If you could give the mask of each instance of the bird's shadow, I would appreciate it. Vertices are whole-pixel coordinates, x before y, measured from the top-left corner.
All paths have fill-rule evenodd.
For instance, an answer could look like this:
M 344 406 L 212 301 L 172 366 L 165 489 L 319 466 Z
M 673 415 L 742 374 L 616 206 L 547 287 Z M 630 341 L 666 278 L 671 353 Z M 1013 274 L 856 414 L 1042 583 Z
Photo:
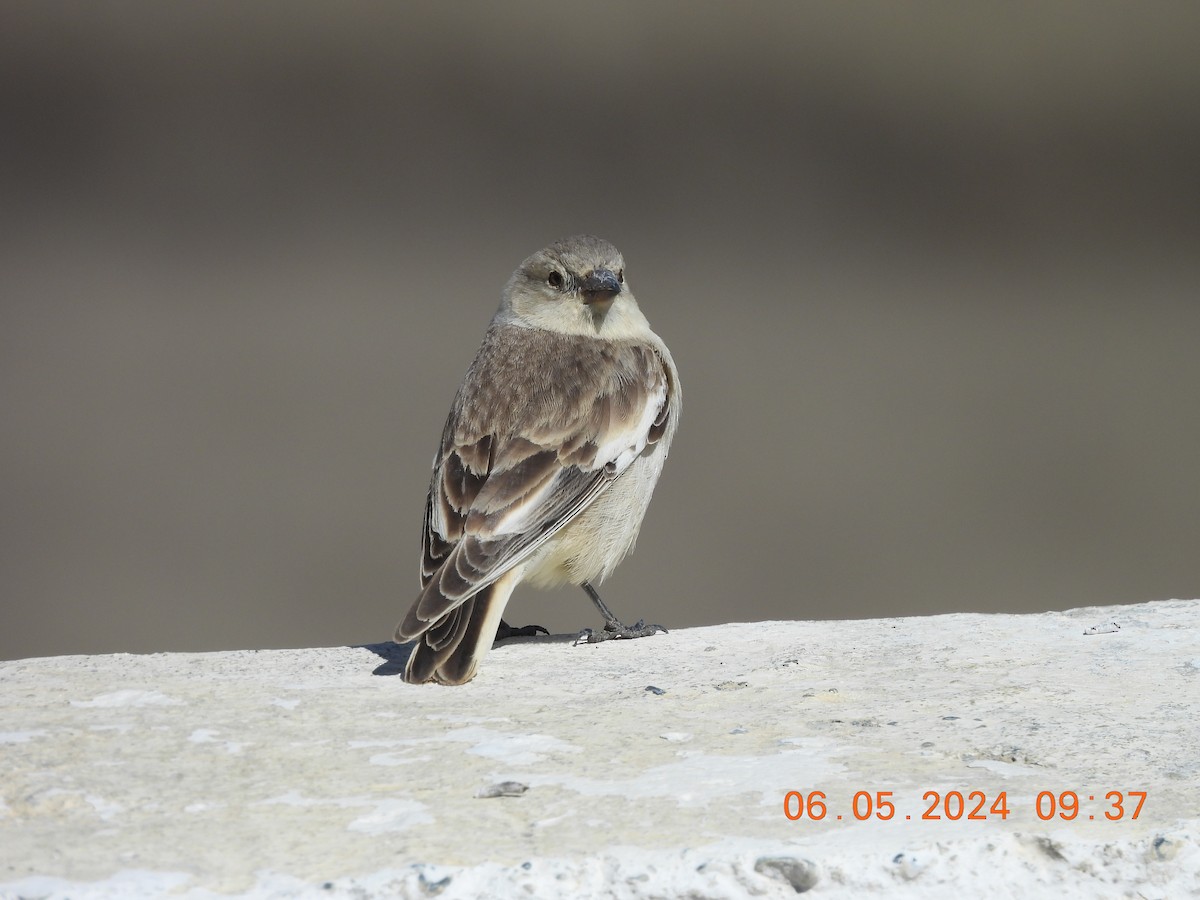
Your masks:
M 413 649 L 413 644 L 399 644 L 393 641 L 385 641 L 385 642 L 354 645 L 355 649 L 365 649 L 370 651 L 385 660 L 371 672 L 374 676 L 392 676 L 402 674 Z
M 400 644 L 393 641 L 355 645 L 354 649 L 366 649 L 380 657 L 384 661 L 371 672 L 374 676 L 393 676 L 402 674 L 412 653 L 414 645 L 410 643 Z M 550 634 L 507 638 L 494 644 L 493 651 L 515 644 L 534 643 L 570 643 L 577 639 L 578 633 L 570 634 Z

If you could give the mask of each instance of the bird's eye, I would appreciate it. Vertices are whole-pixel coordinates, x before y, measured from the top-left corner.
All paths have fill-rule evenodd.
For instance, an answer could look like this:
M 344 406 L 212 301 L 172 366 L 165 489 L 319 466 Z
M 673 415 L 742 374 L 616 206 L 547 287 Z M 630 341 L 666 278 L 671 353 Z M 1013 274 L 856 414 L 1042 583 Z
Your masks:
M 623 269 L 619 269 L 617 274 L 618 282 L 622 284 L 624 283 L 624 278 Z
M 557 289 L 562 289 L 564 282 L 562 274 L 555 269 L 548 274 L 547 281 L 549 285 Z

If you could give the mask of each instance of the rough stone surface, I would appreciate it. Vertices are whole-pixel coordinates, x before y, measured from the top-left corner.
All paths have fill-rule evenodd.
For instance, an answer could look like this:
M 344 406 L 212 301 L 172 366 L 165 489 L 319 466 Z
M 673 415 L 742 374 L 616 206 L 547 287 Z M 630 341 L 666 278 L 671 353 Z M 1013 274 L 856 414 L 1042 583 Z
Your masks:
M 883 620 L 731 624 L 582 647 L 561 636 L 513 640 L 492 651 L 475 681 L 463 687 L 409 686 L 398 677 L 406 651 L 391 644 L 321 649 L 26 659 L 0 663 L 0 897 L 257 896 L 306 897 L 757 897 L 956 896 L 1179 897 L 1200 894 L 1200 601 L 1166 601 L 1029 616 L 963 615 Z M 825 793 L 824 819 L 785 816 L 788 791 Z M 1079 795 L 1079 813 L 1070 821 L 1059 816 L 1064 791 Z M 1035 812 L 1040 793 L 1053 794 L 1056 814 L 1044 822 Z M 971 813 L 982 793 L 981 820 L 961 815 L 955 790 Z M 880 799 L 895 803 L 893 819 L 875 818 Z M 1121 791 L 1125 814 L 1113 822 L 1111 797 Z M 991 807 L 1003 791 L 1010 812 L 1004 820 Z M 941 820 L 924 819 L 936 791 Z

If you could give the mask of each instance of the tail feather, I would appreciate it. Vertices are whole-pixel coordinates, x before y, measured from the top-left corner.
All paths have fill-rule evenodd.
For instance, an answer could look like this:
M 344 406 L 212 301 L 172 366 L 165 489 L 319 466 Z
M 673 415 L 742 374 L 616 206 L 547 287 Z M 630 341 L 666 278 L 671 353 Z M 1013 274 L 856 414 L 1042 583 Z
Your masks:
M 436 673 L 448 657 L 459 648 L 478 599 L 486 601 L 483 597 L 469 599 L 449 613 L 418 638 L 406 667 L 405 680 L 411 683 L 423 683 L 430 680 L 436 680 Z
M 432 623 L 413 623 L 411 615 L 397 628 L 397 641 L 416 640 L 415 645 L 407 663 L 404 680 L 411 683 L 423 683 L 431 680 L 444 684 L 463 684 L 473 678 L 480 662 L 492 645 L 508 599 L 521 574 L 517 570 L 481 590 Z

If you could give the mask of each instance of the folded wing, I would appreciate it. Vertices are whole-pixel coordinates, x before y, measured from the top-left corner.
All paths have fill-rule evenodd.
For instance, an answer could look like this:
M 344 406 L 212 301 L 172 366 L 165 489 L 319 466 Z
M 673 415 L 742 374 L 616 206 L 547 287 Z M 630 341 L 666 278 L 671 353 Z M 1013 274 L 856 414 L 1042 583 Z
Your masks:
M 669 380 L 662 360 L 653 346 L 638 343 L 588 342 L 510 326 L 493 326 L 455 401 L 443 435 L 426 504 L 421 565 L 422 592 L 397 631 L 397 641 L 410 640 L 424 633 L 429 644 L 454 643 L 468 625 L 473 597 L 519 564 L 590 505 L 642 453 L 662 436 L 667 426 Z M 531 341 L 539 342 L 537 371 L 522 364 L 530 357 Z

